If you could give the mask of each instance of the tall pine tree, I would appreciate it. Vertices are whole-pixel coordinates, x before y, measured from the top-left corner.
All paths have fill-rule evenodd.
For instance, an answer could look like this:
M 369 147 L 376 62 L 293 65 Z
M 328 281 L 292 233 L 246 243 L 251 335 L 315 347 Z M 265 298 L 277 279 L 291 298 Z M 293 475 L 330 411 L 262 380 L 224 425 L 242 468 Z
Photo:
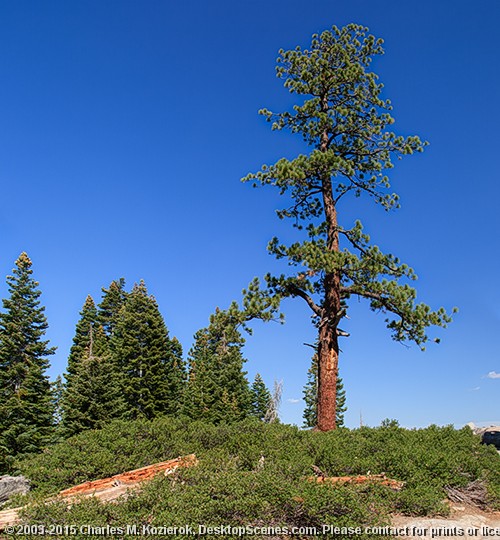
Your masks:
M 266 275 L 269 294 L 276 300 L 291 297 L 302 298 L 309 307 L 318 330 L 318 429 L 328 431 L 336 428 L 336 383 L 339 355 L 339 337 L 348 335 L 341 328 L 351 300 L 364 297 L 372 311 L 385 313 L 387 325 L 396 341 L 410 340 L 423 347 L 429 339 L 427 328 L 433 325 L 444 327 L 452 320 L 443 308 L 433 311 L 427 305 L 416 302 L 417 292 L 410 284 L 416 277 L 414 271 L 392 254 L 382 252 L 364 231 L 360 220 L 351 225 L 342 214 L 341 207 L 346 197 L 366 195 L 387 211 L 398 206 L 398 196 L 391 192 L 388 175 L 396 158 L 422 151 L 425 146 L 417 136 L 403 137 L 391 131 L 393 120 L 390 101 L 382 97 L 383 86 L 371 68 L 371 61 L 383 53 L 382 40 L 368 34 L 368 29 L 359 25 L 351 24 L 313 35 L 310 47 L 281 51 L 277 61 L 277 75 L 296 99 L 291 110 L 275 113 L 265 109 L 260 111 L 276 130 L 288 130 L 302 139 L 309 149 L 292 159 L 283 158 L 242 179 L 256 185 L 275 186 L 285 198 L 285 206 L 276 212 L 280 218 L 289 218 L 298 235 L 289 238 L 290 243 L 283 243 L 275 236 L 267 248 L 276 258 L 286 260 L 289 268 L 283 275 Z
M 60 431 L 65 436 L 71 436 L 83 430 L 101 427 L 111 419 L 122 416 L 125 412 L 124 403 L 121 393 L 121 385 L 118 370 L 110 355 L 107 338 L 102 326 L 98 323 L 98 314 L 93 298 L 89 295 L 86 299 L 78 321 L 69 357 L 65 383 L 61 399 L 61 416 Z
M 180 344 L 175 338 L 171 340 L 155 299 L 148 294 L 145 284 L 141 280 L 127 296 L 125 301 L 119 312 L 111 340 L 113 354 L 123 377 L 123 393 L 128 409 L 128 415 L 133 418 L 140 417 L 152 418 L 160 415 L 177 413 L 181 406 L 185 380 L 185 367 L 182 357 L 182 350 Z
M 195 334 L 195 342 L 189 354 L 189 379 L 185 399 L 184 411 L 189 417 L 215 423 L 236 421 L 244 418 L 251 413 L 251 394 L 243 367 L 245 361 L 241 350 L 245 341 L 237 327 L 239 323 L 231 315 L 229 311 L 221 311 L 217 309 L 215 314 L 210 317 L 210 323 L 208 327 L 200 330 Z
M 36 281 L 32 277 L 32 262 L 26 253 L 22 253 L 16 261 L 12 276 L 6 277 L 10 298 L 3 300 L 3 311 L 0 316 L 0 470 L 8 471 L 14 458 L 40 451 L 49 441 L 53 434 L 54 412 L 54 402 L 49 381 L 46 372 L 49 366 L 48 356 L 52 355 L 55 351 L 44 338 L 48 325 L 39 299 L 41 294 Z

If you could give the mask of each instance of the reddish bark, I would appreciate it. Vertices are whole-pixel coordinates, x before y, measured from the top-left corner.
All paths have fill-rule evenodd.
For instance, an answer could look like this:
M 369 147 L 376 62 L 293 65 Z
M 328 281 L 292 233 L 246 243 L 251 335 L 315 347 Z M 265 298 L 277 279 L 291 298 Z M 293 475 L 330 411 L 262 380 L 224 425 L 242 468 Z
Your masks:
M 334 268 L 324 276 L 324 296 L 319 326 L 318 345 L 318 381 L 317 428 L 322 431 L 328 431 L 336 428 L 336 392 L 338 368 L 338 355 L 339 351 L 337 329 L 341 312 L 340 286 L 341 288 L 340 270 Z M 331 252 L 339 252 L 339 239 L 337 214 L 332 189 L 332 178 L 328 175 L 322 178 L 322 193 L 325 219 L 327 226 L 327 249 Z M 329 144 L 329 132 L 325 130 L 321 138 L 320 151 L 327 152 Z M 322 100 L 322 106 L 323 112 L 328 113 L 328 100 L 325 94 Z
M 154 464 L 138 469 L 115 475 L 111 477 L 87 482 L 61 491 L 54 497 L 47 499 L 47 503 L 57 500 L 62 500 L 66 502 L 69 507 L 81 498 L 94 497 L 104 502 L 109 502 L 118 500 L 122 497 L 126 496 L 129 491 L 134 488 L 140 488 L 143 482 L 150 480 L 160 473 L 167 475 L 173 473 L 176 469 L 180 468 L 196 466 L 198 461 L 194 453 L 186 456 L 167 461 Z M 0 511 L 0 531 L 20 521 L 20 512 L 24 508 L 20 507 L 7 510 Z
M 128 485 L 134 485 L 151 479 L 161 472 L 168 474 L 174 471 L 178 468 L 182 468 L 194 466 L 198 462 L 194 454 L 167 461 L 158 463 L 138 469 L 115 475 L 111 477 L 87 482 L 67 489 L 60 492 L 58 496 L 65 497 L 76 495 L 96 494 L 103 490 L 123 484 Z
M 336 328 L 331 329 L 327 323 L 319 330 L 318 367 L 318 391 L 317 414 L 317 428 L 321 431 L 328 431 L 336 428 L 336 393 L 338 366 L 338 339 L 336 333 Z

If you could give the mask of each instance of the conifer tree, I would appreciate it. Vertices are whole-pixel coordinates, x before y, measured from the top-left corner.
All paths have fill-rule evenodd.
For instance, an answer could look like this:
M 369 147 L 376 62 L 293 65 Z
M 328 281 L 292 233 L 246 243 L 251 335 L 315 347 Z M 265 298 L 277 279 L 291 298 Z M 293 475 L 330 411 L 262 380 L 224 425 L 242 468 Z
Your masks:
M 50 440 L 53 434 L 53 423 L 54 405 L 50 382 L 46 374 L 49 364 L 48 358 L 56 349 L 49 347 L 49 342 L 43 339 L 48 327 L 43 305 L 41 306 L 39 284 L 32 278 L 32 262 L 26 253 L 22 253 L 16 261 L 12 276 L 7 277 L 8 290 L 10 295 L 8 299 L 3 300 L 3 311 L 0 315 L 0 470 L 8 471 L 14 457 L 40 451 Z
M 97 326 L 97 309 L 92 296 L 88 295 L 80 313 L 80 318 L 76 325 L 75 334 L 68 359 L 67 371 L 65 375 L 66 382 L 65 387 L 69 392 L 72 382 L 72 378 L 77 375 L 83 358 L 87 356 L 90 347 L 92 332 Z M 63 399 L 64 402 L 64 394 Z
M 75 370 L 65 389 L 63 402 L 62 431 L 65 436 L 70 436 L 87 429 L 99 429 L 105 426 L 110 420 L 126 416 L 126 406 L 122 394 L 122 379 L 109 352 L 108 341 L 103 329 L 98 323 L 89 326 L 89 336 L 88 345 L 83 353 Z
M 79 376 L 83 361 L 87 358 L 90 348 L 92 332 L 97 327 L 97 310 L 92 296 L 88 295 L 80 312 L 80 318 L 77 323 L 73 340 L 68 359 L 66 372 L 64 375 L 65 381 L 61 390 L 60 404 L 60 412 L 61 416 L 60 425 L 60 432 L 67 436 L 72 435 L 80 431 L 83 427 L 80 421 L 74 421 L 74 418 L 80 418 L 79 408 L 81 404 L 79 402 L 79 396 L 74 395 L 75 389 L 75 383 Z
M 112 281 L 108 288 L 102 288 L 102 300 L 98 307 L 98 321 L 103 328 L 107 336 L 112 337 L 114 330 L 118 318 L 118 314 L 125 301 L 127 294 L 125 290 L 125 278 L 120 278 L 120 279 Z
M 271 401 L 271 394 L 259 373 L 257 373 L 251 388 L 252 406 L 251 411 L 251 415 L 263 420 L 264 420 Z
M 318 357 L 316 352 L 312 358 L 310 369 L 308 371 L 308 380 L 303 390 L 305 406 L 303 414 L 304 423 L 302 427 L 315 427 L 317 423 L 318 375 Z M 336 427 L 344 427 L 344 414 L 347 409 L 346 404 L 346 395 L 342 379 L 337 374 L 336 391 L 337 402 L 336 413 Z
M 187 387 L 183 412 L 192 418 L 204 420 L 215 423 L 236 421 L 244 418 L 251 413 L 251 395 L 243 366 L 245 361 L 241 350 L 245 341 L 237 327 L 240 323 L 232 317 L 230 311 L 222 311 L 218 310 L 210 317 L 210 323 L 208 327 L 200 330 L 194 336 L 195 342 L 189 353 L 189 379 Z
M 387 314 L 386 324 L 397 341 L 411 340 L 421 347 L 428 341 L 427 328 L 432 325 L 444 327 L 452 320 L 443 308 L 433 311 L 426 304 L 416 304 L 416 290 L 409 285 L 416 277 L 413 270 L 393 255 L 384 253 L 371 243 L 360 222 L 344 224 L 340 207 L 346 197 L 366 195 L 387 210 L 398 207 L 398 196 L 391 192 L 387 174 L 396 158 L 422 151 L 425 145 L 417 136 L 402 137 L 390 131 L 392 105 L 381 96 L 383 86 L 370 67 L 373 58 L 383 54 L 382 41 L 368 34 L 368 29 L 355 24 L 314 35 L 309 49 L 281 50 L 277 62 L 277 75 L 298 100 L 291 111 L 274 113 L 266 109 L 260 111 L 276 130 L 287 130 L 300 136 L 311 151 L 291 159 L 283 158 L 243 178 L 255 185 L 274 185 L 287 200 L 286 207 L 277 211 L 279 219 L 290 219 L 297 232 L 296 240 L 287 245 L 273 237 L 267 249 L 279 259 L 285 259 L 290 269 L 285 275 L 266 275 L 267 294 L 275 300 L 291 297 L 302 298 L 311 310 L 318 333 L 318 429 L 325 431 L 336 428 L 336 382 L 339 352 L 339 337 L 348 335 L 340 326 L 347 313 L 349 300 L 354 297 L 366 299 L 372 311 Z
M 52 391 L 54 406 L 54 422 L 56 427 L 60 424 L 62 417 L 62 397 L 64 390 L 64 383 L 61 375 L 58 375 L 55 380 L 52 384 Z
M 76 330 L 68 361 L 66 380 L 61 399 L 61 433 L 65 436 L 71 436 L 84 430 L 100 428 L 111 419 L 123 416 L 125 412 L 125 405 L 121 392 L 121 377 L 109 351 L 108 340 L 102 327 L 98 322 L 98 316 L 95 304 L 90 294 L 86 299 L 83 307 L 80 313 L 81 317 L 76 326 Z
M 118 316 L 111 340 L 113 354 L 123 378 L 123 395 L 127 405 L 128 415 L 132 418 L 142 417 L 151 418 L 161 415 L 177 413 L 181 407 L 186 375 L 180 344 L 175 338 L 171 340 L 155 299 L 148 294 L 145 284 L 141 280 L 127 296 Z
M 167 380 L 168 384 L 167 390 L 170 404 L 168 409 L 168 413 L 171 414 L 180 412 L 183 403 L 187 381 L 186 363 L 183 359 L 183 351 L 182 346 L 178 339 L 175 336 L 168 340 L 168 347 L 170 367 L 169 376 Z

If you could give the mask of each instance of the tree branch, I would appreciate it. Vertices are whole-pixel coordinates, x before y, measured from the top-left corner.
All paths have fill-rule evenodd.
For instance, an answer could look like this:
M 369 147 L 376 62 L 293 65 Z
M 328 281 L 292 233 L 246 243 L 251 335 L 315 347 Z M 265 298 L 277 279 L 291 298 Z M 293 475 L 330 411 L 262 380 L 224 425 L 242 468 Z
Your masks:
M 369 299 L 376 300 L 386 309 L 390 312 L 400 317 L 403 329 L 406 331 L 409 337 L 418 343 L 418 336 L 416 335 L 404 312 L 400 309 L 388 298 L 379 293 L 371 292 L 373 291 L 360 290 L 354 287 L 341 287 L 341 294 L 352 294 Z
M 321 316 L 322 310 L 313 300 L 307 293 L 295 285 L 293 284 L 286 284 L 286 288 L 292 296 L 298 296 L 304 299 L 309 306 L 312 310 L 317 316 Z

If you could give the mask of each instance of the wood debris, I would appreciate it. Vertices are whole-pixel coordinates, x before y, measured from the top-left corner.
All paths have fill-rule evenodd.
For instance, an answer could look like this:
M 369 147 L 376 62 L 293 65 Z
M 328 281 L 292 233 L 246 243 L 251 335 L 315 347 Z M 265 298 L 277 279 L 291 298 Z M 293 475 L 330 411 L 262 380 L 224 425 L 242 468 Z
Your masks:
M 193 454 L 186 456 L 140 468 L 138 469 L 115 475 L 111 477 L 83 483 L 60 492 L 59 496 L 65 498 L 83 495 L 86 496 L 98 495 L 102 491 L 122 486 L 130 487 L 151 479 L 158 474 L 162 472 L 166 475 L 173 473 L 176 469 L 194 466 L 198 463 L 196 456 Z
M 386 486 L 395 491 L 399 491 L 404 487 L 404 482 L 399 481 L 387 478 L 383 472 L 382 474 L 369 475 L 345 476 L 331 477 L 319 475 L 308 477 L 308 481 L 313 482 L 329 484 L 341 484 L 339 485 L 352 484 L 357 485 L 367 483 L 375 483 Z
M 459 487 L 459 488 L 447 486 L 445 489 L 449 500 L 456 503 L 460 503 L 485 509 L 488 507 L 488 492 L 484 482 L 481 480 L 476 480 L 463 487 Z
M 183 468 L 195 466 L 199 463 L 194 453 L 186 456 L 155 464 L 112 476 L 108 478 L 91 481 L 86 482 L 59 492 L 56 496 L 47 500 L 48 503 L 60 500 L 66 501 L 69 507 L 77 499 L 83 497 L 95 497 L 104 502 L 114 501 L 134 488 L 140 488 L 141 483 L 148 481 L 159 474 L 169 475 L 179 468 Z M 0 511 L 0 530 L 19 521 L 19 513 L 23 508 L 16 508 Z

